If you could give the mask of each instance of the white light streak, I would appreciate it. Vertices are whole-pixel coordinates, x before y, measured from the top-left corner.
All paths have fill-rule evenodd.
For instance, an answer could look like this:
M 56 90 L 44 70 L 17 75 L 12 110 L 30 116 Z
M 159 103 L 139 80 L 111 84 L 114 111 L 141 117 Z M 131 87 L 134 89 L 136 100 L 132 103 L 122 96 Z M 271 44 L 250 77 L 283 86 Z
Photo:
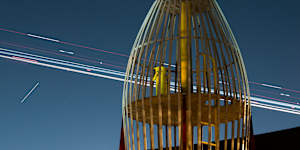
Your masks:
M 28 36 L 41 39 L 55 42 L 61 42 L 58 40 L 54 39 L 40 36 L 31 34 L 25 34 Z
M 76 69 L 49 64 L 36 61 L 29 61 L 25 59 L 21 59 L 13 56 L 15 55 L 11 53 L 8 55 L 13 55 L 12 57 L 10 56 L 0 55 L 0 57 L 19 61 L 37 65 L 44 66 L 57 69 L 73 72 L 89 75 L 103 78 L 115 80 L 125 82 L 124 78 L 123 77 L 125 76 L 123 72 L 108 69 L 104 72 L 108 73 L 110 72 L 113 73 L 117 73 L 122 78 L 107 75 L 99 74 L 97 73 L 84 71 Z M 292 108 L 296 108 L 300 109 L 300 106 L 295 105 L 281 102 L 274 101 L 266 99 L 255 97 L 251 97 L 251 103 L 253 103 L 253 105 L 251 106 L 265 108 L 267 109 L 285 112 L 296 114 L 300 115 L 300 111 L 293 109 L 289 109 Z M 84 65 L 76 63 L 70 62 L 66 63 L 60 63 L 60 65 L 68 65 L 68 63 L 72 63 L 72 65 L 68 67 L 74 67 L 81 68 L 78 66 L 84 66 Z M 51 58 L 49 59 L 53 59 L 53 61 L 49 63 L 55 63 L 55 61 L 61 61 L 65 62 L 66 61 Z M 19 54 L 15 56 L 22 57 L 26 57 Z M 29 58 L 32 59 L 36 60 L 38 58 L 32 57 Z M 134 83 L 134 81 L 128 81 L 126 82 L 130 82 Z M 281 106 L 275 106 L 271 104 L 279 105 Z M 48 61 L 43 59 L 42 61 Z M 149 86 L 148 82 L 146 86 Z M 265 103 L 270 103 L 268 104 L 263 104 Z M 41 57 L 43 56 L 39 56 L 37 57 Z M 89 66 L 92 67 L 94 66 Z
M 37 83 L 30 91 L 21 101 L 20 103 L 23 103 L 28 97 L 37 87 L 39 84 L 39 82 L 37 82 Z M 24 62 L 30 63 L 31 62 L 25 61 Z M 17 59 L 20 61 L 21 61 L 23 60 Z
M 8 55 L 11 55 L 25 58 L 38 60 L 50 63 L 54 63 L 56 64 L 63 65 L 71 67 L 74 67 L 82 69 L 91 70 L 99 72 L 111 74 L 121 76 L 125 76 L 125 73 L 123 72 L 113 70 L 109 69 L 103 68 L 77 63 L 52 58 L 35 55 L 30 54 L 16 51 L 12 50 L 4 49 L 5 48 L 0 48 L 0 53 Z M 6 51 L 8 52 L 3 52 Z M 28 59 L 27 61 L 29 61 Z M 16 53 L 18 54 L 15 54 Z
M 262 84 L 260 85 L 264 86 L 277 89 L 282 89 L 282 87 L 272 85 L 266 84 Z
M 71 54 L 69 55 L 74 55 L 74 52 L 62 50 L 59 50 L 59 52 L 64 53 Z
M 280 94 L 281 96 L 285 96 L 290 97 L 290 95 L 289 94 L 281 93 Z
M 251 95 L 251 100 L 254 101 L 252 100 L 256 101 L 263 102 L 271 104 L 279 105 L 287 107 L 289 107 L 294 108 L 292 107 L 299 109 L 300 109 L 300 106 L 298 105 L 290 104 L 276 101 L 270 100 L 265 99 L 257 97 L 252 97 Z
M 58 66 L 44 63 L 38 62 L 33 62 L 27 61 L 20 59 L 15 58 L 7 56 L 4 56 L 0 54 L 0 57 L 9 59 L 14 60 L 20 61 L 32 64 L 48 67 L 62 70 L 73 72 L 89 75 L 99 77 L 110 79 L 116 80 L 119 81 L 124 81 L 124 79 L 122 78 L 113 77 L 105 75 L 95 73 L 84 71 L 74 69 L 65 67 Z
M 287 108 L 277 107 L 279 106 L 274 106 L 266 104 L 264 104 L 256 102 L 251 102 L 251 106 L 262 108 L 272 110 L 284 112 L 294 114 L 300 115 L 300 111 Z

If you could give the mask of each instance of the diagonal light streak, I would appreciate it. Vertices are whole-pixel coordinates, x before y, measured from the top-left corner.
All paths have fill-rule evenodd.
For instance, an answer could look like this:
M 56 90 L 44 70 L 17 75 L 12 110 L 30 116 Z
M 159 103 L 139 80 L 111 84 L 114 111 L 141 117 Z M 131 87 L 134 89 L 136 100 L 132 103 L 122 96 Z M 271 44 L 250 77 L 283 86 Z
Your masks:
M 28 93 L 21 101 L 20 103 L 23 103 L 28 97 L 37 87 L 39 84 L 39 82 L 37 82 L 37 83 Z
M 115 80 L 124 82 L 124 75 L 122 72 L 116 71 L 120 74 L 116 74 L 113 70 L 107 69 L 103 72 L 101 73 L 109 73 L 107 74 L 113 73 L 114 75 L 118 75 L 122 77 L 116 77 L 108 75 L 105 75 L 87 71 L 80 70 L 80 69 L 93 68 L 99 68 L 93 66 L 85 67 L 89 65 L 85 65 L 62 60 L 45 57 L 36 55 L 33 55 L 16 51 L 0 48 L 0 57 L 13 60 L 24 62 L 37 65 L 63 70 L 73 72 L 89 75 L 103 78 Z M 252 98 L 251 102 L 255 105 L 252 106 L 258 107 L 285 112 L 296 114 L 300 115 L 300 111 L 291 109 L 289 108 L 299 108 L 299 106 L 290 104 L 288 104 L 281 102 L 276 102 L 272 100 L 264 99 L 263 98 L 251 97 Z M 22 59 L 22 58 L 26 58 L 27 59 Z M 39 62 L 39 61 L 43 61 L 44 62 Z M 64 66 L 59 66 L 59 65 L 63 65 Z M 264 103 L 268 103 L 269 104 L 264 104 Z M 106 68 L 102 68 L 100 69 L 104 69 Z M 5 55 L 10 55 L 8 56 Z M 26 55 L 31 55 L 29 56 Z M 52 59 L 50 60 L 47 59 Z M 73 68 L 70 67 L 75 67 Z
M 55 65 L 43 63 L 36 61 L 30 61 L 22 59 L 17 58 L 15 57 L 5 56 L 0 54 L 0 57 L 13 60 L 24 62 L 37 65 L 42 66 L 48 67 L 51 68 L 63 70 L 73 72 L 89 75 L 98 77 L 110 79 L 120 81 L 124 81 L 124 79 L 122 78 L 115 77 L 99 74 L 85 71 L 69 68 Z
M 61 65 L 65 65 L 70 67 L 74 67 L 82 69 L 87 69 L 104 73 L 106 73 L 121 76 L 125 76 L 125 73 L 119 71 L 103 68 L 98 67 L 94 66 L 86 65 L 78 63 L 74 63 L 74 62 L 57 59 L 36 55 L 31 54 L 17 51 L 1 48 L 0 49 L 0 53 L 8 55 L 12 55 L 26 58 L 31 59 L 43 61 L 45 61 L 49 63 L 53 63 Z
M 42 40 L 50 41 L 66 45 L 73 46 L 75 47 L 88 49 L 111 54 L 125 57 L 129 57 L 128 55 L 119 53 L 117 52 L 105 50 L 100 49 L 87 46 L 79 44 L 77 44 L 69 42 L 62 41 L 57 39 L 49 38 L 45 36 L 37 35 L 30 33 L 26 33 L 13 30 L 12 30 L 5 28 L 1 27 L 1 24 L 0 26 L 0 31 L 8 32 L 11 33 L 19 35 L 31 37 L 39 39 L 44 39 Z M 286 88 L 279 86 L 269 84 L 261 83 L 250 81 L 249 82 L 249 83 L 265 87 L 287 91 L 297 93 L 299 94 L 300 92 L 299 90 L 295 90 Z M 217 6 L 218 8 L 216 9 L 219 9 L 219 6 Z M 174 65 L 170 65 L 173 67 L 174 67 Z M 226 20 L 226 24 L 228 24 L 227 22 Z M 222 14 L 221 14 L 222 16 L 224 15 Z

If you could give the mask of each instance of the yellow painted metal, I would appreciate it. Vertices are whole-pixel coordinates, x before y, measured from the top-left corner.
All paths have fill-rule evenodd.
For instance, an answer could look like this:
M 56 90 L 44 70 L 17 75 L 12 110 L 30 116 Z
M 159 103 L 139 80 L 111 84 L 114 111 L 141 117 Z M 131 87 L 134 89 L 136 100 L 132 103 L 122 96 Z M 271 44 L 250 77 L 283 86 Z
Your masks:
M 183 110 L 183 115 L 185 123 L 186 128 L 185 131 L 181 131 L 186 135 L 182 135 L 184 139 L 183 139 L 182 143 L 183 142 L 182 146 L 183 150 L 191 150 L 193 146 L 192 142 L 193 140 L 192 136 L 193 136 L 192 132 L 191 119 L 191 105 L 189 96 L 191 91 L 189 89 L 189 85 L 191 85 L 190 81 L 191 69 L 190 62 L 191 58 L 189 58 L 190 56 L 191 41 L 190 37 L 191 31 L 191 2 L 188 0 L 183 0 L 181 3 L 180 24 L 180 47 L 181 79 L 181 84 L 182 92 L 184 96 L 183 101 L 187 101 L 182 104 L 187 106 L 182 106 L 187 110 Z
M 143 141 L 144 149 L 169 149 L 192 150 L 194 145 L 198 143 L 198 149 L 208 146 L 208 149 L 218 150 L 233 145 L 235 149 L 249 149 L 249 126 L 250 108 L 249 88 L 247 82 L 247 77 L 244 66 L 237 44 L 225 19 L 215 0 L 156 0 L 142 26 L 132 50 L 132 54 L 128 62 L 124 86 L 123 101 L 124 133 L 127 150 L 138 150 Z M 163 67 L 163 64 L 173 64 L 176 63 L 176 67 Z M 143 139 L 140 134 L 140 123 L 143 123 Z M 224 143 L 219 142 L 221 138 L 220 132 L 224 134 Z M 152 73 L 155 69 L 155 74 L 152 79 Z M 221 128 L 221 124 L 225 124 L 225 128 Z M 197 128 L 198 132 L 192 132 Z M 197 90 L 192 89 L 197 86 Z M 163 135 L 167 136 L 165 140 Z M 236 121 L 241 123 L 235 124 Z
M 153 81 L 157 82 L 156 83 L 156 95 L 158 95 L 159 87 L 157 86 L 160 86 L 160 94 L 162 95 L 166 95 L 167 93 L 167 69 L 165 67 L 161 66 L 162 67 L 156 67 L 154 68 L 155 72 L 155 74 L 153 78 Z M 162 82 L 161 83 L 159 78 L 160 77 Z M 160 75 L 159 76 L 159 71 L 160 71 Z
M 181 69 L 181 84 L 183 92 L 184 93 L 188 92 L 187 91 L 188 83 L 188 64 L 189 66 L 188 59 L 188 48 L 190 47 L 189 42 L 189 38 L 191 23 L 191 17 L 190 2 L 188 1 L 182 1 L 181 5 L 180 24 L 180 43 Z

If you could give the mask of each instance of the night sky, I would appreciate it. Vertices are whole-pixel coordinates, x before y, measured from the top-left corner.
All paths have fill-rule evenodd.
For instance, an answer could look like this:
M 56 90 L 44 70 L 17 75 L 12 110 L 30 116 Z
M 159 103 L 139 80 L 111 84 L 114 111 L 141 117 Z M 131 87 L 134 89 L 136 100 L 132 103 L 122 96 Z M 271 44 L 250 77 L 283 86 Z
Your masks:
M 1 70 L 0 81 L 0 150 L 109 150 L 118 148 L 119 142 L 121 119 L 122 82 L 53 69 L 0 58 L 0 66 Z M 79 43 L 93 47 L 129 55 L 134 40 L 145 16 L 154 0 L 92 0 L 88 1 L 80 0 L 69 1 L 65 0 L 53 0 L 49 1 L 35 0 L 1 0 L 0 5 L 0 27 L 27 33 L 41 35 L 71 42 Z M 272 0 L 250 0 L 246 1 L 238 0 L 218 0 L 220 5 L 231 26 L 240 47 L 250 81 L 270 83 L 292 89 L 299 90 L 300 76 L 300 23 L 299 2 L 295 0 L 276 1 Z M 1 42 L 7 42 L 54 51 L 61 49 L 72 51 L 77 55 L 105 61 L 125 67 L 127 61 L 126 57 L 115 56 L 104 53 L 59 44 L 0 31 L 0 47 L 35 53 L 41 55 L 45 54 L 1 44 Z M 300 116 L 281 112 L 257 108 L 253 108 L 254 133 L 258 134 L 300 126 Z M 37 82 L 41 82 L 39 86 L 22 105 L 20 101 Z M 114 69 L 124 71 L 124 69 L 114 68 Z

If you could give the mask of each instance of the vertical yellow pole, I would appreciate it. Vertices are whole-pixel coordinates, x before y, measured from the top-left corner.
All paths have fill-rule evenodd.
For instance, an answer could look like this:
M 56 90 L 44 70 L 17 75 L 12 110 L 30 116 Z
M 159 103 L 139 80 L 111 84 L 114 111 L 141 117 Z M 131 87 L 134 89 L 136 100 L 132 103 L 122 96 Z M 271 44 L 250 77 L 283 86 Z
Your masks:
M 191 25 L 190 12 L 190 2 L 186 0 L 184 1 L 182 1 L 181 6 L 180 27 L 180 35 L 181 39 L 180 40 L 180 45 L 181 63 L 181 81 L 183 93 L 185 93 L 187 92 L 188 80 L 188 64 L 189 66 L 188 60 L 188 56 L 189 38 L 188 40 L 189 32 L 190 32 L 189 29 Z
M 189 100 L 187 95 L 189 95 L 190 94 L 188 90 L 191 87 L 187 87 L 191 84 L 187 83 L 189 82 L 190 74 L 191 69 L 190 62 L 189 53 L 191 45 L 190 43 L 191 21 L 191 4 L 189 0 L 182 0 L 181 4 L 180 25 L 180 43 L 181 75 L 181 87 L 183 95 L 182 104 L 182 124 L 181 128 L 182 135 L 181 133 L 182 140 L 181 145 L 180 147 L 184 150 L 192 150 L 192 139 L 193 133 L 192 135 L 191 120 L 191 111 L 187 101 Z

